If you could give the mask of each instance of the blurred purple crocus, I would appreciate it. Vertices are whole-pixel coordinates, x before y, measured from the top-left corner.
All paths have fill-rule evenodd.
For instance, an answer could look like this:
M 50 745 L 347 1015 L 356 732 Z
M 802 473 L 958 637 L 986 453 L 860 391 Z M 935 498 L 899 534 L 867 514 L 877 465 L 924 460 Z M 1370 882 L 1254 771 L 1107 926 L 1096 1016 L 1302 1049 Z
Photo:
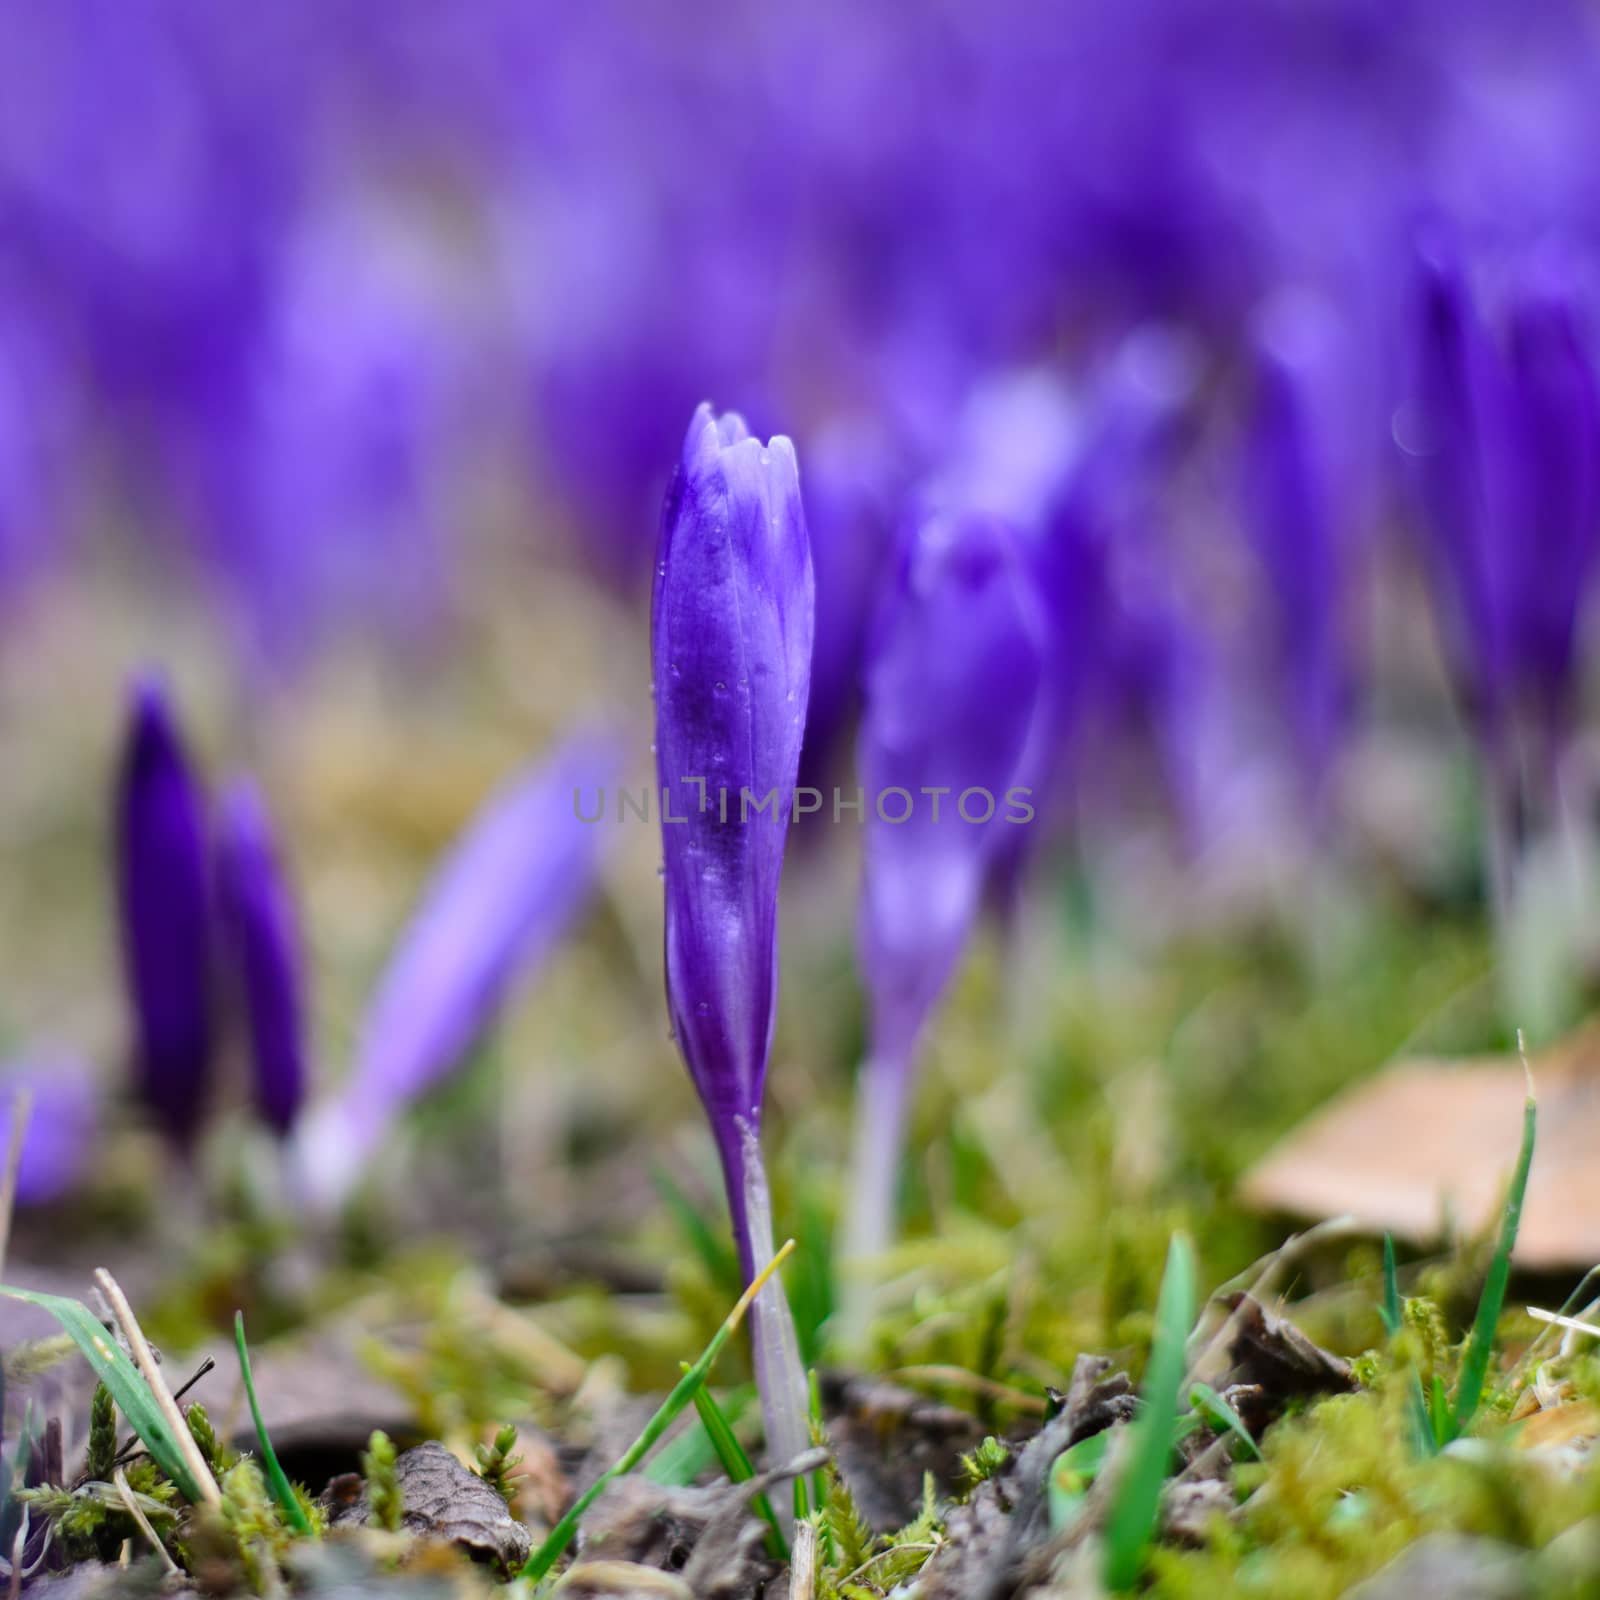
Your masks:
M 865 709 L 858 747 L 858 769 L 867 807 L 859 943 L 870 1013 L 868 1056 L 862 1070 L 854 1161 L 855 1191 L 846 1233 L 846 1252 L 858 1259 L 882 1252 L 892 1236 L 894 1190 L 918 1040 L 962 953 L 981 900 L 987 869 L 1005 835 L 1033 820 L 1032 792 L 1017 786 L 1040 698 L 1045 647 L 1041 605 L 1009 525 L 985 515 L 959 513 L 930 516 L 907 539 L 868 648 Z
M 1466 703 L 1492 763 L 1505 779 L 1523 761 L 1546 779 L 1571 727 L 1578 617 L 1600 552 L 1600 386 L 1577 303 L 1560 285 L 1519 282 L 1508 295 L 1498 339 L 1458 271 L 1431 261 L 1424 265 L 1415 313 L 1413 394 L 1396 436 L 1412 460 L 1418 507 L 1427 537 L 1447 645 Z
M 617 773 L 618 755 L 612 738 L 593 732 L 572 736 L 551 758 L 520 775 L 486 806 L 439 866 L 386 968 L 364 1019 L 354 1071 L 335 1098 L 315 1109 L 302 1128 L 300 1145 L 304 1184 L 313 1201 L 330 1208 L 347 1194 L 395 1116 L 457 1069 L 504 1004 L 515 985 L 538 967 L 590 900 L 596 885 L 605 833 L 590 817 L 600 814 L 594 801 Z
M 93 1074 L 86 1064 L 69 1055 L 37 1052 L 0 1069 L 0 1153 L 8 1148 L 18 1097 L 26 1090 L 32 1105 L 23 1140 L 17 1186 L 17 1201 L 23 1205 L 48 1203 L 70 1192 L 85 1172 L 97 1132 L 99 1099 Z
M 304 984 L 295 907 L 281 868 L 269 816 L 255 784 L 241 779 L 224 796 L 218 825 L 217 868 L 220 920 L 244 1009 L 256 1106 L 265 1124 L 281 1139 L 288 1138 L 303 1101 L 308 1077 Z
M 1483 754 L 1487 880 L 1510 1011 L 1538 1033 L 1559 1016 L 1558 984 L 1573 981 L 1576 955 L 1537 931 L 1549 911 L 1524 905 L 1525 868 L 1540 836 L 1560 838 L 1575 821 L 1560 797 L 1560 766 L 1572 729 L 1577 686 L 1577 627 L 1600 553 L 1600 387 L 1578 302 L 1566 285 L 1519 271 L 1491 323 L 1458 269 L 1425 260 L 1414 307 L 1412 396 L 1397 415 L 1395 437 L 1408 456 L 1435 587 L 1446 653 Z
M 763 445 L 734 413 L 718 417 L 704 404 L 694 414 L 664 509 L 651 613 L 664 862 L 666 987 L 675 1038 L 707 1112 L 720 1157 L 743 1274 L 747 1283 L 769 1262 L 773 1248 L 768 1187 L 759 1143 L 763 1092 L 775 1022 L 779 883 L 806 716 L 813 642 L 814 581 L 793 445 L 780 435 Z M 806 1386 L 787 1302 L 776 1280 L 760 1294 L 753 1309 L 752 1338 L 770 1456 L 781 1463 L 808 1446 Z
M 1310 797 L 1321 806 L 1338 745 L 1349 700 L 1343 640 L 1343 558 L 1338 495 L 1316 436 L 1306 373 L 1277 351 L 1259 347 L 1240 456 L 1245 530 L 1261 563 L 1277 615 L 1278 650 L 1284 707 Z
M 134 685 L 116 795 L 116 859 L 124 973 L 134 1030 L 135 1073 L 141 1095 L 165 1133 L 184 1152 L 191 1150 L 203 1117 L 213 1044 L 211 891 L 203 796 L 191 769 L 165 691 L 157 679 L 147 676 Z

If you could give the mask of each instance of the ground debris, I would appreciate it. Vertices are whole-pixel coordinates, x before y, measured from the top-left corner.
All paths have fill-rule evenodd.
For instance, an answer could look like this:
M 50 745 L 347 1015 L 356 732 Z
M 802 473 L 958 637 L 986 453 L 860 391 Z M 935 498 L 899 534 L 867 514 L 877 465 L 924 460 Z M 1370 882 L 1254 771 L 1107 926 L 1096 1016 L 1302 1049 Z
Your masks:
M 292 1593 L 322 1600 L 478 1600 L 499 1590 L 480 1569 L 466 1567 L 452 1558 L 448 1572 L 411 1568 L 396 1571 L 374 1559 L 373 1552 L 362 1544 L 348 1539 L 335 1538 L 296 1546 L 288 1562 L 294 1578 Z
M 1176 1481 L 1166 1490 L 1162 1505 L 1162 1532 L 1165 1539 L 1198 1547 L 1204 1544 L 1217 1517 L 1232 1517 L 1238 1509 L 1231 1482 L 1221 1476 Z
M 878 1533 L 890 1533 L 911 1521 L 922 1507 L 924 1478 L 930 1472 L 940 1490 L 949 1494 L 956 1485 L 962 1456 L 980 1445 L 986 1431 L 973 1415 L 884 1380 L 834 1371 L 821 1375 L 821 1395 L 836 1463 L 860 1515 Z
M 1412 1545 L 1371 1578 L 1352 1589 L 1345 1600 L 1411 1600 L 1427 1596 L 1448 1596 L 1450 1600 L 1522 1600 L 1533 1593 L 1532 1572 L 1524 1551 L 1488 1539 L 1441 1533 L 1427 1536 Z
M 638 1563 L 614 1561 L 597 1561 L 576 1567 L 562 1580 L 557 1591 L 563 1600 L 695 1600 L 694 1592 L 681 1577 Z
M 1357 1387 L 1348 1362 L 1318 1346 L 1289 1320 L 1275 1313 L 1246 1291 L 1230 1298 L 1229 1383 L 1224 1393 L 1255 1437 L 1293 1399 L 1353 1391 Z
M 1136 1404 L 1128 1377 L 1102 1356 L 1080 1355 L 1058 1415 L 1017 1451 L 1002 1469 L 978 1487 L 966 1504 L 952 1508 L 946 1523 L 946 1541 L 923 1569 L 916 1591 L 919 1600 L 1005 1600 L 1045 1577 L 1066 1543 L 1053 1537 L 1048 1514 L 1047 1481 L 1057 1456 L 1076 1442 L 1132 1420 Z M 1091 1512 L 1071 1529 L 1070 1542 L 1079 1540 L 1096 1519 Z
M 754 1600 L 777 1569 L 765 1550 L 766 1524 L 749 1509 L 754 1496 L 824 1465 L 829 1453 L 819 1449 L 800 1456 L 782 1468 L 761 1473 L 743 1483 L 693 1487 L 666 1487 L 634 1473 L 612 1481 L 585 1517 L 582 1547 L 561 1587 L 596 1581 L 586 1570 L 600 1566 L 610 1575 L 629 1567 L 672 1576 L 693 1600 Z M 659 1588 L 631 1591 L 657 1595 L 678 1592 Z M 591 1592 L 610 1594 L 630 1591 L 602 1589 Z
M 529 1530 L 513 1518 L 499 1494 L 437 1442 L 430 1441 L 402 1453 L 395 1461 L 395 1474 L 401 1494 L 403 1530 L 417 1539 L 453 1545 L 506 1575 L 521 1567 L 531 1551 Z M 356 1475 L 346 1475 L 330 1482 L 321 1500 L 330 1525 L 370 1525 L 371 1509 L 365 1485 Z
M 162 1571 L 153 1561 L 138 1569 L 128 1570 L 95 1562 L 83 1562 L 64 1573 L 36 1578 L 27 1585 L 25 1592 L 29 1600 L 134 1600 L 141 1594 L 157 1595 L 162 1592 Z

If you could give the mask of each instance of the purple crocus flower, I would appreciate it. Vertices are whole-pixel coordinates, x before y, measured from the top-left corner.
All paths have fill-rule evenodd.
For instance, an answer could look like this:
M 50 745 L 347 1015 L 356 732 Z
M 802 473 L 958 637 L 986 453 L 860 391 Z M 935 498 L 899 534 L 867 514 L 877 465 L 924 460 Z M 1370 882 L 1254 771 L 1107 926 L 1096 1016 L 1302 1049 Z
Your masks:
M 807 450 L 807 519 L 815 572 L 815 645 L 800 774 L 808 785 L 822 788 L 834 776 L 841 736 L 855 713 L 861 670 L 861 653 L 894 521 L 891 505 L 901 466 L 881 432 L 854 420 L 830 425 Z
M 979 907 L 988 865 L 1004 835 L 1033 818 L 1032 795 L 1016 787 L 1039 702 L 1045 647 L 1040 601 L 1009 525 L 969 512 L 928 517 L 904 542 L 897 571 L 869 644 L 865 708 L 858 746 L 858 767 L 867 805 L 859 942 L 870 1011 L 869 1054 L 862 1071 L 855 1157 L 856 1193 L 849 1215 L 847 1252 L 859 1258 L 880 1252 L 891 1238 L 893 1192 L 918 1039 L 957 963 Z
M 1339 740 L 1348 699 L 1343 641 L 1343 569 L 1339 496 L 1318 437 L 1306 370 L 1278 351 L 1264 345 L 1258 350 L 1242 448 L 1244 525 L 1263 568 L 1275 607 L 1285 707 L 1312 798 L 1320 803 Z
M 1415 323 L 1414 388 L 1398 437 L 1413 461 L 1418 506 L 1428 540 L 1452 664 L 1490 760 L 1504 784 L 1525 760 L 1548 770 L 1571 727 L 1578 615 L 1600 551 L 1600 387 L 1574 299 L 1558 287 L 1519 282 L 1507 299 L 1503 338 L 1496 339 L 1458 271 L 1430 261 L 1424 267 Z
M 734 413 L 718 417 L 704 404 L 694 414 L 664 509 L 651 613 L 665 884 L 665 964 L 667 995 L 676 1041 L 707 1112 L 719 1151 L 742 1269 L 749 1282 L 772 1254 L 770 1203 L 759 1141 L 763 1090 L 775 1023 L 779 883 L 806 715 L 813 641 L 814 581 L 793 445 L 782 435 L 763 445 Z M 752 1338 L 770 1454 L 781 1463 L 808 1445 L 806 1387 L 787 1303 L 776 1281 L 755 1302 Z
M 191 770 L 164 690 L 156 678 L 143 678 L 134 686 L 116 798 L 116 854 L 124 972 L 134 1028 L 135 1071 L 140 1093 L 168 1137 L 183 1151 L 191 1148 L 202 1120 L 213 1041 L 211 978 L 212 909 L 203 797 Z
M 456 1069 L 506 1002 L 515 984 L 534 972 L 592 897 L 606 833 L 594 821 L 604 807 L 595 803 L 617 770 L 618 755 L 611 737 L 587 732 L 570 738 L 553 757 L 520 775 L 486 806 L 438 868 L 383 974 L 363 1022 L 354 1072 L 335 1098 L 315 1110 L 302 1130 L 302 1166 L 309 1195 L 326 1208 L 343 1198 L 394 1117 Z
M 308 1076 L 303 983 L 297 921 L 288 884 L 284 880 L 268 814 L 255 784 L 241 779 L 226 793 L 220 812 L 217 869 L 221 920 L 244 1009 L 249 1041 L 256 1106 L 264 1122 L 281 1140 L 288 1137 L 302 1104 Z
M 93 1074 L 84 1062 L 65 1054 L 35 1052 L 0 1069 L 0 1153 L 8 1148 L 18 1096 L 25 1090 L 31 1098 L 31 1110 L 23 1140 L 16 1198 L 24 1205 L 48 1203 L 70 1192 L 83 1175 L 97 1134 L 98 1098 Z

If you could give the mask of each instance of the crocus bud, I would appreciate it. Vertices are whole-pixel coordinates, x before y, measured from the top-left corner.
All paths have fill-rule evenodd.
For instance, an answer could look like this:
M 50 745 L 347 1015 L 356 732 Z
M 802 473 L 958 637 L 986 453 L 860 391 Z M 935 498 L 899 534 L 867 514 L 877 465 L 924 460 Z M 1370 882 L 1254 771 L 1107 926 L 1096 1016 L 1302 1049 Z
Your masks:
M 98 1095 L 90 1067 L 72 1055 L 39 1050 L 0 1068 L 0 1152 L 8 1148 L 14 1119 L 24 1096 L 28 1103 L 28 1119 L 22 1143 L 16 1195 L 20 1205 L 48 1203 L 69 1193 L 83 1177 L 93 1149 L 99 1118 Z
M 940 515 L 925 520 L 903 544 L 897 571 L 870 639 L 858 765 L 866 806 L 859 945 L 870 1010 L 869 1049 L 860 1092 L 855 1160 L 855 1199 L 847 1219 L 847 1253 L 864 1257 L 885 1248 L 892 1230 L 892 1196 L 918 1039 L 966 944 L 982 895 L 986 872 L 1004 836 L 1033 820 L 1033 796 L 1016 786 L 1039 701 L 1044 645 L 1040 602 L 1008 525 L 980 515 Z
M 256 1106 L 265 1124 L 280 1138 L 288 1137 L 303 1100 L 308 1076 L 302 969 L 295 909 L 283 877 L 268 815 L 257 788 L 241 779 L 226 794 L 220 811 L 217 868 L 221 924 L 245 1016 Z
M 1538 742 L 1520 755 L 1548 762 L 1569 731 L 1574 690 L 1577 618 L 1600 551 L 1600 385 L 1571 297 L 1556 287 L 1519 284 L 1509 296 L 1497 339 L 1458 272 L 1432 261 L 1424 266 L 1414 322 L 1412 395 L 1396 434 L 1409 456 L 1454 671 L 1491 761 L 1502 768 L 1520 758 L 1512 746 L 1525 732 Z
M 734 413 L 717 418 L 704 404 L 695 412 L 665 504 L 653 597 L 652 640 L 664 865 L 666 987 L 676 1041 L 706 1109 L 719 1150 L 742 1268 L 748 1282 L 771 1257 L 770 1207 L 759 1145 L 762 1097 L 776 1015 L 778 893 L 807 705 L 813 633 L 813 575 L 793 444 L 781 435 L 763 445 Z M 770 1452 L 781 1463 L 807 1445 L 805 1385 L 788 1307 L 775 1282 L 755 1302 L 753 1340 Z
M 1311 387 L 1317 374 L 1309 361 L 1297 360 L 1261 341 L 1255 353 L 1254 378 L 1241 449 L 1242 505 L 1245 530 L 1253 544 L 1275 605 L 1283 698 L 1310 795 L 1320 803 L 1339 738 L 1347 696 L 1343 639 L 1343 568 L 1339 495 L 1316 430 L 1317 420 Z
M 326 1208 L 343 1198 L 396 1115 L 458 1068 L 518 983 L 536 969 L 585 906 L 596 886 L 605 833 L 594 819 L 603 810 L 603 790 L 617 771 L 618 755 L 610 737 L 588 733 L 570 739 L 553 757 L 518 776 L 481 811 L 437 869 L 385 969 L 363 1023 L 354 1071 L 337 1096 L 309 1116 L 301 1141 L 303 1180 L 312 1199 Z
M 151 678 L 135 685 L 116 796 L 116 854 L 124 972 L 133 1024 L 135 1072 L 140 1094 L 167 1135 L 182 1149 L 191 1148 L 202 1120 L 213 1039 L 211 981 L 211 908 L 203 798 L 192 774 L 162 686 Z
M 1600 383 L 1576 297 L 1557 282 L 1518 274 L 1490 312 L 1453 268 L 1430 260 L 1423 265 L 1413 324 L 1413 389 L 1397 416 L 1395 438 L 1408 456 L 1449 662 L 1482 752 L 1485 867 L 1506 1015 L 1537 1039 L 1571 1018 L 1584 982 L 1583 937 L 1554 931 L 1585 927 L 1590 909 L 1572 865 L 1584 846 L 1559 792 L 1561 758 L 1571 735 L 1578 684 L 1578 623 L 1600 553 Z

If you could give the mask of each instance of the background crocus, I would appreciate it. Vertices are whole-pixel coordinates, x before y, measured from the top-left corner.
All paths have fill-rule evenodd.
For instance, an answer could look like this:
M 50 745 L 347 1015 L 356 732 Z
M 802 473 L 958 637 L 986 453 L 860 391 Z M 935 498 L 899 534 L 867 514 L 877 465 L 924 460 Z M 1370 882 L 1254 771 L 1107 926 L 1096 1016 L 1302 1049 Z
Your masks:
M 1550 1030 L 1572 1003 L 1576 947 L 1594 934 L 1581 882 L 1584 849 L 1560 794 L 1561 759 L 1575 722 L 1578 626 L 1600 553 L 1600 383 L 1579 302 L 1567 285 L 1519 266 L 1492 317 L 1454 263 L 1425 260 L 1414 304 L 1412 391 L 1395 436 L 1408 456 L 1448 659 L 1483 757 L 1488 881 L 1509 1012 L 1536 1037 Z
M 306 1191 L 322 1206 L 335 1204 L 346 1195 L 394 1117 L 459 1066 L 519 982 L 536 968 L 587 904 L 595 888 L 605 834 L 599 823 L 580 819 L 599 816 L 595 791 L 606 791 L 619 766 L 612 738 L 588 731 L 572 737 L 550 758 L 517 777 L 485 807 L 440 865 L 387 965 L 362 1026 L 355 1068 L 335 1098 L 315 1110 L 303 1128 L 302 1163 Z
M 254 783 L 238 779 L 223 797 L 218 823 L 217 870 L 220 923 L 244 1012 L 256 1107 L 265 1124 L 281 1139 L 288 1137 L 301 1106 L 308 1079 L 304 981 L 297 921 L 290 891 L 284 879 L 266 807 Z
M 694 414 L 664 509 L 652 607 L 652 643 L 665 882 L 665 966 L 667 995 L 676 1041 L 707 1112 L 720 1156 L 743 1275 L 749 1282 L 772 1254 L 770 1203 L 760 1148 L 761 1107 L 776 1010 L 778 893 L 808 700 L 814 621 L 814 582 L 794 449 L 782 435 L 763 445 L 734 413 L 718 417 L 704 404 Z M 780 1285 L 773 1282 L 753 1308 L 753 1343 L 770 1456 L 778 1463 L 792 1459 L 808 1444 L 806 1387 L 792 1319 Z
M 1044 653 L 1043 622 L 1036 590 L 1009 527 L 996 519 L 969 513 L 940 514 L 925 519 L 904 541 L 893 586 L 878 617 L 869 650 L 857 769 L 867 802 L 859 942 L 870 1013 L 869 1046 L 858 1097 L 853 1196 L 845 1228 L 846 1253 L 858 1258 L 880 1252 L 891 1238 L 893 1198 L 918 1039 L 960 956 L 980 904 L 988 863 L 1024 809 L 1007 803 L 1007 792 L 1017 782 L 1039 701 Z
M 212 976 L 212 903 L 203 797 L 191 770 L 164 688 L 152 677 L 135 684 L 116 794 L 116 862 L 124 973 L 132 1022 L 135 1071 L 140 1095 L 168 1137 L 185 1152 L 192 1147 L 203 1117 L 213 1043 Z
M 1462 696 L 1491 761 L 1503 772 L 1523 760 L 1547 770 L 1571 729 L 1577 623 L 1600 548 L 1600 386 L 1577 301 L 1559 286 L 1524 281 L 1511 288 L 1498 329 L 1486 318 L 1462 273 L 1450 264 L 1424 263 L 1414 314 L 1412 392 L 1398 437 L 1409 455 L 1417 509 L 1427 539 L 1445 638 Z
M 1317 374 L 1312 357 L 1297 349 L 1282 350 L 1263 339 L 1257 341 L 1241 453 L 1241 495 L 1244 527 L 1255 548 L 1276 615 L 1277 661 L 1282 676 L 1284 712 L 1312 800 L 1321 807 L 1348 707 L 1348 674 L 1343 635 L 1347 528 L 1343 525 L 1341 495 L 1324 441 L 1319 436 L 1314 390 Z
M 42 1204 L 67 1195 L 83 1177 L 92 1152 L 99 1121 L 99 1098 L 93 1073 L 87 1064 L 68 1054 L 38 1050 L 0 1068 L 0 1152 L 8 1148 L 19 1098 L 26 1091 L 32 1105 L 23 1141 L 17 1186 L 17 1200 L 21 1205 Z

